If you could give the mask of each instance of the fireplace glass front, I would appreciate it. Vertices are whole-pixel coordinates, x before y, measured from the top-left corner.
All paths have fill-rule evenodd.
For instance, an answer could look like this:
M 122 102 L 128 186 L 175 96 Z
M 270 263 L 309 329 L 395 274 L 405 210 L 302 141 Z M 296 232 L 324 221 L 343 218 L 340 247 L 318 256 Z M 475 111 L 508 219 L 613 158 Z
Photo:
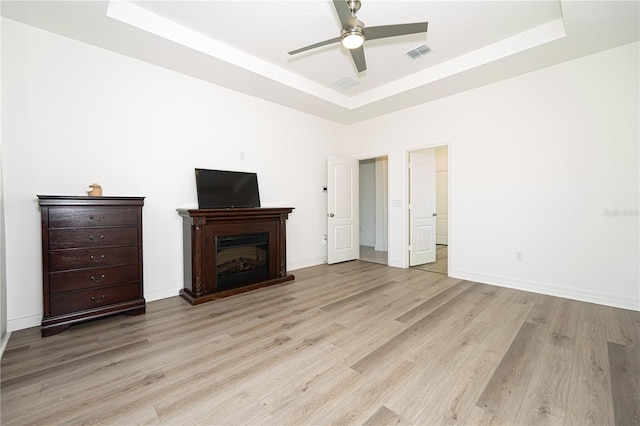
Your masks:
M 242 286 L 254 281 L 258 281 L 269 277 L 268 245 L 269 241 L 269 233 L 258 233 L 253 234 L 222 236 L 216 237 L 216 282 L 218 291 Z

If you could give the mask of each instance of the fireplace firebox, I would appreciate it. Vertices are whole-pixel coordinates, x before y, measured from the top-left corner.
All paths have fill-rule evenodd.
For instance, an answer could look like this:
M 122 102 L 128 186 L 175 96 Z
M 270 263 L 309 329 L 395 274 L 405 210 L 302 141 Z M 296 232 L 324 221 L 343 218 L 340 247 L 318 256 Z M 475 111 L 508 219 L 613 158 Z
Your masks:
M 179 294 L 191 304 L 197 304 L 254 289 L 293 280 L 294 276 L 286 273 L 286 219 L 293 208 L 235 208 L 233 209 L 217 209 L 177 210 L 183 220 L 184 278 L 184 287 Z
M 268 248 L 269 242 L 268 233 L 222 236 L 216 237 L 216 282 L 219 290 L 238 287 L 258 280 L 269 279 Z

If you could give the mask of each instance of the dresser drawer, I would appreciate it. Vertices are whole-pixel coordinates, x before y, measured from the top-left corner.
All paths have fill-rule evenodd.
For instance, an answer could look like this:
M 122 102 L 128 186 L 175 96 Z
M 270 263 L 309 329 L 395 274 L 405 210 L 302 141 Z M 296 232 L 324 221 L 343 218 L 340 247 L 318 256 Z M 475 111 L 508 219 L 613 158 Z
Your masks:
M 139 261 L 138 256 L 138 246 L 124 246 L 122 247 L 112 247 L 84 249 L 77 249 L 63 250 L 50 252 L 49 257 L 49 271 L 53 272 L 66 270 L 125 264 L 136 263 Z
M 63 207 L 59 208 L 49 208 L 49 228 L 82 227 L 108 226 L 137 225 L 138 217 L 138 210 L 135 208 L 130 208 L 120 207 L 116 208 L 100 207 Z
M 53 316 L 91 309 L 133 300 L 143 297 L 140 293 L 140 284 L 137 282 L 115 286 L 53 295 L 50 296 L 51 312 Z
M 116 284 L 130 282 L 138 280 L 138 264 L 83 269 L 75 271 L 54 272 L 49 274 L 49 293 L 57 293 L 93 288 L 97 288 Z
M 134 227 L 128 227 L 124 228 L 89 228 L 67 229 L 55 229 L 49 231 L 49 249 L 53 250 L 67 248 L 97 247 L 112 245 L 135 245 L 138 241 L 138 229 Z

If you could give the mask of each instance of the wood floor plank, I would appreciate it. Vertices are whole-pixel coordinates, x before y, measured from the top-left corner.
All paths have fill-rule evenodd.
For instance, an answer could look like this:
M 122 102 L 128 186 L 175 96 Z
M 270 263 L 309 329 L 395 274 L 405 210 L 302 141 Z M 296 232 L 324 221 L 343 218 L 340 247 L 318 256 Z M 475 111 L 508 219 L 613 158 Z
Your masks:
M 231 338 L 222 336 L 220 338 L 189 345 L 184 345 L 173 349 L 166 346 L 151 347 L 146 350 L 111 359 L 106 363 L 94 363 L 92 371 L 88 372 L 83 369 L 78 369 L 68 374 L 56 376 L 42 381 L 42 388 L 45 394 L 55 395 L 56 399 L 70 399 L 86 392 L 91 392 L 95 387 L 105 385 L 112 382 L 117 383 L 121 381 L 135 380 L 136 377 L 145 377 L 157 370 L 163 371 L 161 375 L 166 376 L 170 366 L 175 365 L 176 360 L 182 360 L 184 369 L 184 360 L 188 360 L 195 350 L 199 353 L 214 353 L 220 345 L 229 345 Z M 67 382 L 78 382 L 74 388 L 68 389 Z M 54 400 L 49 401 L 45 398 L 40 398 L 43 403 L 54 403 Z M 153 359 L 153 368 L 149 368 L 149 359 Z M 101 397 L 106 398 L 106 394 Z
M 580 305 L 579 319 L 575 345 L 574 356 L 568 402 L 568 409 L 565 418 L 565 424 L 578 426 L 593 425 L 614 425 L 613 400 L 610 382 L 608 351 L 606 341 L 606 321 L 607 309 L 601 306 L 585 303 Z
M 540 356 L 534 368 L 531 380 L 515 421 L 516 424 L 557 425 L 564 425 L 571 374 L 571 368 L 573 360 L 579 313 L 577 302 L 564 299 L 558 301 L 556 312 L 550 322 L 542 344 Z
M 430 352 L 431 356 L 423 356 L 415 363 L 421 367 L 412 377 L 408 379 L 405 387 L 389 398 L 385 405 L 415 424 L 424 424 L 424 418 L 429 416 L 434 408 L 431 404 L 425 404 L 424 401 L 438 401 L 443 384 L 447 382 L 451 371 L 455 371 L 463 366 L 467 369 L 469 358 L 476 348 L 472 346 L 465 344 L 463 340 L 452 338 L 447 343 L 447 349 L 440 354 L 436 354 L 432 347 Z
M 640 393 L 640 358 L 634 348 L 621 345 L 616 343 L 608 342 L 608 348 L 609 366 L 611 373 L 611 384 L 612 388 L 614 416 L 616 424 L 621 425 L 640 425 L 640 401 L 637 397 Z
M 403 418 L 388 408 L 384 406 L 382 406 L 367 420 L 364 423 L 365 426 L 390 425 L 411 425 L 412 423 Z
M 269 371 L 270 377 L 257 385 L 250 388 L 244 385 L 239 389 L 246 395 L 251 394 L 270 412 L 276 412 L 280 407 L 288 405 L 292 400 L 297 399 L 309 392 L 323 393 L 331 385 L 336 371 L 345 368 L 338 348 L 331 345 L 322 345 L 319 350 L 304 357 L 299 364 L 293 365 L 285 364 L 278 369 Z
M 444 378 L 433 387 L 438 403 L 430 406 L 416 417 L 416 422 L 421 424 L 446 425 L 461 425 L 474 424 L 467 419 L 472 413 L 471 409 L 480 396 L 515 336 L 519 324 L 524 323 L 532 308 L 532 304 L 521 303 L 518 292 L 502 288 L 496 297 L 495 304 L 482 311 L 481 315 L 477 319 L 481 322 L 486 321 L 490 327 L 482 337 L 464 334 L 460 337 L 476 347 L 457 372 L 452 374 L 453 368 L 444 368 Z M 466 330 L 471 331 L 477 328 L 476 322 L 470 323 Z M 496 315 L 502 319 L 497 323 L 490 319 L 491 315 Z
M 465 304 L 466 309 L 455 313 L 455 320 L 449 322 L 428 339 L 424 339 L 427 344 L 421 345 L 414 362 L 422 368 L 409 380 L 406 387 L 394 395 L 385 405 L 391 409 L 417 424 L 428 424 L 441 422 L 444 415 L 441 409 L 446 409 L 446 396 L 456 384 L 451 382 L 452 377 L 451 372 L 463 369 L 475 377 L 477 373 L 472 366 L 475 362 L 469 360 L 474 358 L 478 345 L 488 334 L 492 326 L 487 323 L 499 313 L 504 313 L 504 303 L 514 298 L 510 292 L 495 288 L 481 287 L 477 297 Z M 474 390 L 476 401 L 486 382 L 481 381 Z M 439 400 L 438 406 L 422 404 L 426 400 Z M 465 381 L 466 376 L 457 378 L 458 382 Z M 493 373 L 494 363 L 489 370 Z M 453 417 L 458 418 L 456 413 Z
M 463 424 L 465 425 L 482 426 L 514 426 L 514 424 L 503 419 L 499 417 L 495 414 L 475 406 L 469 408 L 470 412 Z
M 393 294 L 389 294 L 385 291 L 385 296 L 372 299 L 366 302 L 366 306 L 383 317 L 397 321 L 396 319 L 421 304 L 426 300 L 431 297 L 428 290 L 417 287 L 407 285 L 399 286 L 393 288 Z M 434 293 L 444 290 L 448 285 L 442 281 L 437 283 L 431 283 L 427 284 Z
M 484 388 L 491 378 L 500 359 L 494 354 L 475 351 L 465 359 L 465 374 L 454 374 L 442 383 L 436 397 L 439 403 L 422 412 L 419 417 L 420 424 L 446 425 L 469 425 L 475 423 L 469 419 L 475 408 L 475 404 Z
M 563 414 L 566 425 L 612 425 L 635 421 L 640 369 L 633 361 L 639 358 L 640 315 L 635 312 L 470 282 L 419 270 L 394 268 L 355 260 L 337 265 L 321 265 L 296 271 L 296 280 L 192 307 L 178 296 L 148 303 L 146 315 L 133 316 L 119 315 L 72 326 L 60 334 L 42 339 L 38 327 L 12 333 L 0 365 L 0 421 L 1 425 L 52 424 L 209 424 L 299 425 L 304 424 L 416 424 L 424 425 L 559 424 Z M 486 400 L 490 408 L 475 405 Z
M 128 351 L 134 351 L 140 347 L 148 345 L 148 341 L 143 340 L 132 342 L 126 345 L 86 356 L 83 355 L 77 359 L 73 359 L 63 363 L 51 365 L 44 368 L 35 370 L 17 377 L 9 378 L 1 381 L 2 391 L 10 390 L 15 387 L 19 387 L 36 382 L 40 382 L 46 378 L 76 370 L 80 365 L 100 359 L 107 359 L 113 356 L 117 353 L 122 353 Z
M 525 322 L 518 333 L 509 349 L 501 361 L 482 394 L 475 405 L 490 412 L 500 418 L 511 422 L 515 421 L 519 408 L 526 391 L 528 384 L 532 378 L 534 367 L 537 361 L 543 341 L 544 325 Z
M 252 401 L 248 404 L 244 404 L 223 417 L 218 417 L 214 410 L 210 410 L 212 418 L 205 418 L 195 424 L 199 425 L 203 425 L 207 426 L 213 424 L 229 425 L 246 424 L 250 425 L 261 424 L 269 424 L 273 421 L 273 417 L 261 405 L 254 401 Z
M 216 379 L 207 381 L 191 376 L 181 376 L 174 384 L 178 392 L 166 394 L 154 405 L 160 419 L 164 422 L 171 422 L 184 411 L 204 402 L 212 396 L 217 396 L 222 391 L 240 383 L 248 377 L 259 373 L 273 364 L 286 357 L 287 352 L 301 350 L 303 346 L 285 336 L 277 336 L 273 341 L 262 349 L 267 356 L 262 359 L 253 356 L 247 363 L 239 362 L 235 365 L 231 363 L 227 364 L 227 368 L 215 375 Z M 213 375 L 217 369 L 212 361 L 212 368 L 203 370 Z
M 607 335 L 607 340 L 610 342 L 615 343 L 629 347 L 640 347 L 640 342 L 634 324 L 636 320 L 640 321 L 640 317 L 638 312 L 610 307 L 607 307 L 606 323 Z
M 350 367 L 359 372 L 372 371 L 381 368 L 381 364 L 408 351 L 416 351 L 415 345 L 417 341 L 416 336 L 420 335 L 455 315 L 456 309 L 463 309 L 464 302 L 477 296 L 480 291 L 478 286 L 474 286 L 468 287 L 464 285 L 465 289 L 450 299 L 444 304 L 439 304 L 437 308 L 391 339 L 380 345 L 375 351 L 371 352 Z
M 80 377 L 66 376 L 72 378 L 66 382 L 67 388 L 63 386 L 49 387 L 43 385 L 38 395 L 30 400 L 29 410 L 13 410 L 17 407 L 12 405 L 4 406 L 3 415 L 7 415 L 17 424 L 31 423 L 36 424 L 57 424 L 65 421 L 72 417 L 84 414 L 101 405 L 110 398 L 121 395 L 123 390 L 127 390 L 133 394 L 144 388 L 152 386 L 161 382 L 165 379 L 161 369 L 151 370 L 144 369 L 136 371 L 129 371 L 125 376 L 114 372 L 114 377 L 109 378 L 102 381 L 92 381 L 93 376 L 85 371 Z M 59 404 L 65 405 L 67 410 L 50 410 Z M 82 385 L 68 390 L 68 383 L 78 383 Z M 61 381 L 66 380 L 61 375 Z
M 415 372 L 416 368 L 416 364 L 403 360 L 399 360 L 395 366 L 387 371 L 381 376 L 363 381 L 362 385 L 354 390 L 352 394 L 342 399 L 341 402 L 330 407 L 326 407 L 321 415 L 324 423 L 329 424 L 347 425 L 362 424 L 375 414 L 386 400 L 400 389 Z
M 345 397 L 352 394 L 355 389 L 362 385 L 366 379 L 360 374 L 349 369 L 337 369 L 339 374 L 331 375 L 322 385 L 324 389 L 309 389 L 305 394 L 293 399 L 287 399 L 285 404 L 275 406 L 272 415 L 275 422 L 281 424 L 326 424 L 323 417 L 324 412 L 322 410 L 332 406 L 338 402 L 342 401 Z
M 329 312 L 335 312 L 345 308 L 351 308 L 355 303 L 360 304 L 365 303 L 368 298 L 374 297 L 388 288 L 395 287 L 398 283 L 395 281 L 387 281 L 374 287 L 355 293 L 350 296 L 320 307 L 323 310 Z
M 423 318 L 430 313 L 434 311 L 452 299 L 471 287 L 471 283 L 466 281 L 460 281 L 452 286 L 441 291 L 429 298 L 424 302 L 397 318 L 397 321 L 408 324 L 414 323 Z
M 331 337 L 334 331 L 338 331 L 343 328 L 331 323 L 323 329 L 319 329 L 312 335 L 306 337 L 300 341 L 293 339 L 284 339 L 274 340 L 268 357 L 261 358 L 253 357 L 251 363 L 246 364 L 242 363 L 232 364 L 227 367 L 230 374 L 226 374 L 218 380 L 208 381 L 200 386 L 195 386 L 177 397 L 173 395 L 155 404 L 158 414 L 163 421 L 174 421 L 175 414 L 194 406 L 213 395 L 218 394 L 231 387 L 242 386 L 242 383 L 273 369 L 286 363 L 287 358 L 293 356 L 294 353 L 305 353 L 307 349 L 315 346 Z M 274 347 L 278 345 L 278 351 L 274 352 Z
M 161 423 L 152 406 L 142 407 L 134 411 L 128 412 L 123 412 L 108 405 L 103 405 L 91 411 L 65 421 L 65 424 L 102 425 L 157 425 Z M 103 420 L 106 418 L 110 419 L 107 421 Z M 44 424 L 54 424 L 52 423 L 41 423 Z

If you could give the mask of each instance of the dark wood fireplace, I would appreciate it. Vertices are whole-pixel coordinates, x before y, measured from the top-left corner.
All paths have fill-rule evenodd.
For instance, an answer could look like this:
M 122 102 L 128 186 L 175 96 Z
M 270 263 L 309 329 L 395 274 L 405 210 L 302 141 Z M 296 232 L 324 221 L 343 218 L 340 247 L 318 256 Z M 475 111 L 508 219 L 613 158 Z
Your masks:
M 184 259 L 184 287 L 179 294 L 191 304 L 197 304 L 254 289 L 293 280 L 294 276 L 286 273 L 286 221 L 293 208 L 235 208 L 233 209 L 197 209 L 193 210 L 177 209 L 183 220 Z

